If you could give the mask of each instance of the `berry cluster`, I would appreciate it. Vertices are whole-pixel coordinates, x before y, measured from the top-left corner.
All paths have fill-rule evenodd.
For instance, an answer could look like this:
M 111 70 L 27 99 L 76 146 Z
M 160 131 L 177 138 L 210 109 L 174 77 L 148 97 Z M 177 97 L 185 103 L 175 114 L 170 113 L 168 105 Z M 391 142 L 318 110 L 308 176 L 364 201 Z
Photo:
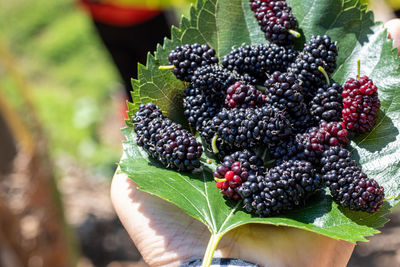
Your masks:
M 349 132 L 362 133 L 370 131 L 374 126 L 380 106 L 376 85 L 367 77 L 349 79 L 343 87 L 331 79 L 330 75 L 335 71 L 338 52 L 337 43 L 328 36 L 312 36 L 299 52 L 293 49 L 293 41 L 298 32 L 296 19 L 285 1 L 269 0 L 250 0 L 250 5 L 259 24 L 271 44 L 243 45 L 233 50 L 219 61 L 214 50 L 207 45 L 193 44 L 178 47 L 170 53 L 169 60 L 173 66 L 164 66 L 159 68 L 172 69 L 177 78 L 187 82 L 183 102 L 184 114 L 188 121 L 190 130 L 199 133 L 207 152 L 212 152 L 221 163 L 213 174 L 217 187 L 225 197 L 237 201 L 242 199 L 245 210 L 260 216 L 269 216 L 279 214 L 304 204 L 310 196 L 324 184 L 330 189 L 333 199 L 340 205 L 355 210 L 375 212 L 381 208 L 384 197 L 384 190 L 375 180 L 367 177 L 355 163 L 345 148 L 349 143 Z M 203 150 L 201 145 L 185 130 L 165 117 L 154 104 L 141 105 L 133 120 L 137 137 L 137 143 L 153 157 L 161 161 L 165 166 L 183 171 L 190 171 L 200 166 L 199 158 Z

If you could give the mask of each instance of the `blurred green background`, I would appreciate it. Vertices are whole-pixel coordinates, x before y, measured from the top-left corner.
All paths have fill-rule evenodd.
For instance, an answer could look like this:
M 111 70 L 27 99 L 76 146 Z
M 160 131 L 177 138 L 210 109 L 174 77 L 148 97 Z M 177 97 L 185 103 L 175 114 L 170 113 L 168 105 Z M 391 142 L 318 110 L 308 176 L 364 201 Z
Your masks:
M 19 95 L 29 91 L 29 98 L 32 102 L 48 139 L 51 156 L 57 162 L 64 159 L 73 160 L 82 167 L 89 168 L 103 177 L 111 177 L 121 153 L 118 125 L 122 126 L 123 101 L 120 77 L 110 57 L 98 36 L 87 13 L 82 10 L 74 0 L 37 0 L 33 1 L 23 0 L 0 0 L 0 45 L 5 51 L 0 59 L 12 65 L 24 78 L 27 87 L 25 91 L 17 82 L 18 78 L 0 66 L 0 91 L 8 101 L 19 107 L 22 103 Z M 188 12 L 189 0 L 179 8 L 178 15 L 182 11 Z M 120 125 L 115 122 L 118 115 Z

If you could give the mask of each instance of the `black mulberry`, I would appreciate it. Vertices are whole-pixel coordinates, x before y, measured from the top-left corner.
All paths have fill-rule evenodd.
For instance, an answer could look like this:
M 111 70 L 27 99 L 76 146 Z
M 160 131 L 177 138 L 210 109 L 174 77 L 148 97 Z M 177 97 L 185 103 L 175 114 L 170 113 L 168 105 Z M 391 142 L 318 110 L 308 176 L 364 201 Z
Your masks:
M 303 144 L 305 147 L 305 151 L 307 157 L 309 152 L 313 155 L 321 156 L 324 151 L 329 149 L 329 147 L 334 146 L 346 146 L 349 142 L 348 136 L 348 132 L 343 122 L 332 122 L 328 123 L 324 122 L 317 127 L 310 129 L 307 133 L 303 134 Z
M 369 179 L 366 174 L 362 172 L 355 162 L 351 160 L 349 152 L 342 148 L 334 147 L 329 150 L 324 152 L 322 161 L 324 164 L 322 179 L 329 188 L 333 198 L 340 206 L 347 207 L 352 210 L 358 210 L 373 213 L 379 211 L 383 203 L 384 197 L 384 189 L 373 179 Z
M 224 109 L 209 122 L 211 131 L 213 131 L 226 143 L 238 149 L 251 148 L 262 145 L 268 146 L 278 142 L 291 134 L 291 129 L 290 122 L 285 118 L 285 113 L 276 109 L 265 106 L 260 108 L 248 109 Z
M 303 93 L 307 103 L 314 97 L 318 88 L 323 86 L 323 85 L 326 80 L 324 73 L 319 70 L 320 66 L 329 75 L 336 69 L 337 49 L 336 44 L 332 42 L 329 36 L 325 35 L 326 36 L 312 36 L 311 40 L 306 44 L 304 49 L 298 56 L 295 61 L 288 69 L 288 71 L 296 75 L 297 78 L 302 81 Z
M 202 155 L 203 149 L 201 144 L 197 142 L 195 137 L 181 127 L 182 126 L 173 122 L 164 116 L 162 114 L 161 110 L 150 102 L 149 104 L 140 106 L 139 110 L 132 120 L 135 125 L 135 131 L 137 135 L 137 145 L 143 147 L 146 152 L 152 157 L 160 161 L 166 168 L 176 169 L 180 171 L 190 171 L 201 166 L 199 159 Z
M 206 44 L 201 45 L 196 43 L 194 44 L 187 44 L 182 46 L 178 46 L 170 52 L 168 59 L 170 64 L 174 66 L 173 72 L 178 79 L 189 82 L 195 70 L 200 67 L 207 65 L 218 63 L 218 58 L 216 57 L 216 53 L 214 49 L 211 48 Z
M 275 44 L 260 44 L 258 45 L 248 45 L 234 49 L 228 55 L 224 57 L 221 63 L 225 68 L 231 71 L 236 71 L 241 74 L 247 74 L 257 79 L 257 81 L 263 83 L 266 79 L 268 73 L 272 73 L 275 71 L 280 71 L 284 72 L 296 58 L 298 54 L 296 50 L 279 46 Z
M 262 0 L 250 0 L 250 6 L 258 23 L 261 27 L 261 31 L 265 32 L 266 38 L 271 40 L 274 43 L 281 45 L 292 45 L 294 41 L 295 37 L 292 33 L 297 30 L 297 21 L 291 11 L 291 7 L 287 5 L 286 1 Z M 294 33 L 297 35 L 297 32 Z
M 255 86 L 247 84 L 241 82 L 237 82 L 228 88 L 226 97 L 225 101 L 225 105 L 229 108 L 250 108 L 262 106 L 266 104 L 265 96 L 260 92 L 262 91 L 257 90 Z
M 303 205 L 308 198 L 318 189 L 321 183 L 320 175 L 316 172 L 311 163 L 304 161 L 295 161 L 289 160 L 273 168 L 265 175 L 249 175 L 248 180 L 241 185 L 238 190 L 239 194 L 243 197 L 244 208 L 248 211 L 264 217 L 280 214 L 292 209 L 297 206 Z
M 342 100 L 342 92 L 343 88 L 337 83 L 334 83 L 330 85 L 326 84 L 322 87 L 317 90 L 316 94 L 312 100 L 310 104 L 311 115 L 313 116 L 313 120 L 318 124 L 323 122 L 327 122 L 340 121 L 342 116 L 343 105 Z

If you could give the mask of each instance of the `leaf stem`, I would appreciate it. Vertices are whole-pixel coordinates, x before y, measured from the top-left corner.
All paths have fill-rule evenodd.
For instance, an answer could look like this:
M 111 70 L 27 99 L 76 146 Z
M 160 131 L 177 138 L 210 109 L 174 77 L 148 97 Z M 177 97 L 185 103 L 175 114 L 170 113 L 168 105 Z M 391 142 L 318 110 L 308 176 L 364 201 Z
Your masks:
M 217 246 L 223 235 L 221 234 L 212 234 L 209 241 L 207 246 L 206 251 L 203 258 L 202 267 L 208 267 L 211 265 L 214 253 L 217 247 Z
M 357 62 L 357 80 L 361 79 L 360 78 L 360 70 L 361 66 L 360 59 L 358 59 Z
M 328 86 L 330 86 L 330 80 L 328 75 L 324 68 L 321 66 L 319 66 L 318 69 L 324 76 L 326 80 Z
M 159 66 L 159 69 L 162 70 L 169 70 L 174 68 L 176 66 L 172 65 L 169 65 L 165 66 Z
M 301 36 L 302 35 L 298 32 L 294 30 L 290 29 L 288 29 L 288 32 L 296 38 L 300 38 Z

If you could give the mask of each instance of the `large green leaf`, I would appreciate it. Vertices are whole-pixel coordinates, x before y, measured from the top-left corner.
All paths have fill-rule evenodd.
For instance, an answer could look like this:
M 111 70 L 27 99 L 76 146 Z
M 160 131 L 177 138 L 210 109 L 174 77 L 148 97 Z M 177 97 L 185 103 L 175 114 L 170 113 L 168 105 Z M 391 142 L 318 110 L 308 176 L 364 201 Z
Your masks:
M 366 8 L 355 0 L 341 1 L 289 0 L 298 21 L 303 37 L 297 44 L 298 48 L 314 34 L 327 34 L 338 43 L 339 50 L 338 67 L 333 77 L 337 82 L 343 83 L 348 77 L 356 75 L 357 60 L 362 59 L 361 73 L 372 77 L 379 89 L 379 96 L 381 100 L 381 110 L 376 127 L 368 134 L 356 136 L 351 143 L 354 158 L 361 164 L 363 169 L 370 177 L 374 177 L 385 189 L 386 196 L 394 196 L 391 200 L 386 201 L 381 211 L 374 214 L 354 212 L 338 207 L 327 192 L 322 191 L 304 207 L 282 216 L 263 218 L 255 217 L 243 211 L 240 205 L 226 201 L 218 191 L 212 178 L 213 166 L 203 165 L 202 171 L 192 174 L 183 174 L 165 169 L 136 146 L 132 125 L 128 121 L 128 127 L 124 130 L 127 140 L 124 144 L 124 156 L 121 162 L 121 169 L 135 181 L 141 190 L 151 193 L 169 201 L 181 208 L 187 213 L 207 225 L 213 236 L 221 236 L 228 231 L 240 225 L 252 222 L 295 227 L 350 242 L 366 241 L 365 237 L 379 232 L 376 228 L 384 225 L 387 220 L 382 216 L 398 203 L 400 178 L 400 134 L 400 94 L 396 93 L 400 88 L 400 73 L 397 52 L 392 49 L 392 42 L 388 40 L 386 31 L 380 23 L 374 23 L 372 12 L 366 12 Z M 158 66 L 168 64 L 168 52 L 176 46 L 188 43 L 207 43 L 216 50 L 219 56 L 227 55 L 233 46 L 239 46 L 244 43 L 248 44 L 265 42 L 265 38 L 259 28 L 248 5 L 248 0 L 200 0 L 196 7 L 191 9 L 190 19 L 182 18 L 180 28 L 173 27 L 171 39 L 165 39 L 163 46 L 158 46 L 154 55 L 149 54 L 146 66 L 140 65 L 138 81 L 133 81 L 135 103 L 130 105 L 130 116 L 137 109 L 139 104 L 151 101 L 160 106 L 169 117 L 180 123 L 186 123 L 182 114 L 182 95 L 186 85 L 175 78 L 171 71 L 159 70 Z

